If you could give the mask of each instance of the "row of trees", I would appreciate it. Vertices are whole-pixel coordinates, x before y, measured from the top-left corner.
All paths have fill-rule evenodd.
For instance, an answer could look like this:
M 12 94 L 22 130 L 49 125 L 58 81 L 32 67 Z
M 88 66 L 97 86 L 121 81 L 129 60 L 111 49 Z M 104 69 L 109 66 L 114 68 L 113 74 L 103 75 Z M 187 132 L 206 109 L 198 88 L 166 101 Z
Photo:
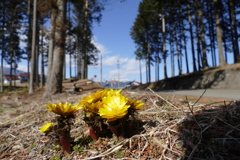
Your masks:
M 87 78 L 87 66 L 96 64 L 98 59 L 97 55 L 98 51 L 92 42 L 92 24 L 95 22 L 99 23 L 101 19 L 101 12 L 104 8 L 103 5 L 104 1 L 96 0 L 0 0 L 0 42 L 1 64 L 1 72 L 3 75 L 3 66 L 4 60 L 10 65 L 11 69 L 10 75 L 17 68 L 17 64 L 23 59 L 28 60 L 28 72 L 30 73 L 29 92 L 30 94 L 34 92 L 34 88 L 38 85 L 39 66 L 41 66 L 41 86 L 44 85 L 45 76 L 44 66 L 48 65 L 47 82 L 46 86 L 45 97 L 51 94 L 57 93 L 62 91 L 62 80 L 64 76 L 64 68 L 67 53 L 70 57 L 70 59 L 75 58 L 77 62 L 77 76 L 82 79 Z M 24 48 L 19 45 L 22 40 L 27 46 Z
M 239 44 L 240 16 L 240 0 L 160 0 L 143 0 L 139 6 L 138 13 L 130 34 L 136 45 L 136 49 L 135 54 L 138 59 L 146 59 L 146 81 L 150 82 L 151 75 L 150 71 L 151 64 L 155 63 L 156 75 L 156 80 L 159 80 L 159 63 L 163 61 L 164 67 L 164 78 L 168 78 L 167 69 L 167 59 L 169 56 L 171 63 L 171 71 L 172 76 L 175 76 L 175 65 L 177 65 L 179 75 L 183 74 L 183 57 L 186 63 L 186 73 L 198 71 L 215 66 L 223 66 L 227 64 L 229 54 L 233 54 L 233 62 L 236 63 L 240 62 Z M 190 58 L 192 61 L 192 65 L 190 65 Z M 190 50 L 186 48 L 190 46 Z

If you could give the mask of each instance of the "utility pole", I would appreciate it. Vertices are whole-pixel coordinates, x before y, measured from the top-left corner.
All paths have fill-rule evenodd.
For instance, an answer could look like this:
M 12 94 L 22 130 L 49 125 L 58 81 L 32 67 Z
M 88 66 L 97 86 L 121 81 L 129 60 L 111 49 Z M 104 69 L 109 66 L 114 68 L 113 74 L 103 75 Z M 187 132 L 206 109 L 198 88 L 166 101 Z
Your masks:
M 102 85 L 102 54 L 100 57 L 100 81 Z
M 141 59 L 139 57 L 139 61 L 140 73 L 140 84 L 142 84 L 142 76 L 141 63 Z
M 119 88 L 119 84 L 120 78 L 120 74 L 119 69 L 120 71 L 120 67 L 119 58 L 117 61 L 118 73 L 118 90 Z

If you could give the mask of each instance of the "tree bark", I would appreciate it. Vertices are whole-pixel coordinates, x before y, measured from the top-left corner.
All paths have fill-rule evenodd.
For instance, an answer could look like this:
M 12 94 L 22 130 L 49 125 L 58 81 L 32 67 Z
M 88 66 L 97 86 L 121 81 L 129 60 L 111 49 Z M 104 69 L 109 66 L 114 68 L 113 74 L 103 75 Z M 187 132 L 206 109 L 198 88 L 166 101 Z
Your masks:
M 231 30 L 230 29 L 231 34 L 231 38 L 233 50 L 234 56 L 234 63 L 240 62 L 239 48 L 238 41 L 237 23 L 236 16 L 236 12 L 233 0 L 228 0 L 229 16 L 229 18 Z
M 220 18 L 217 6 L 218 6 L 219 1 L 217 0 L 213 0 L 214 4 L 214 13 L 215 17 L 216 29 L 216 33 L 218 45 L 219 62 L 220 67 L 221 66 L 225 66 L 226 65 L 226 61 L 224 59 L 223 49 L 222 38 L 221 26 L 220 22 Z
M 171 77 L 174 77 L 175 75 L 175 69 L 174 56 L 175 52 L 174 47 L 174 42 L 171 38 L 170 40 L 170 47 L 171 61 Z M 172 36 L 173 38 L 173 35 Z
M 192 24 L 192 20 L 190 10 L 190 5 L 188 5 L 188 16 L 189 28 L 190 34 L 191 48 L 192 54 L 193 68 L 193 72 L 196 72 L 197 71 L 196 62 L 195 53 L 194 40 L 193 33 Z
M 208 65 L 206 51 L 207 51 L 206 48 L 205 35 L 204 26 L 205 28 L 203 21 L 203 14 L 202 7 L 202 3 L 198 2 L 198 14 L 200 26 L 200 36 L 202 47 L 201 52 L 202 50 L 202 65 L 203 69 L 209 68 L 208 67 Z
M 163 53 L 164 67 L 164 79 L 168 78 L 167 73 L 167 66 L 166 62 L 167 54 L 166 47 L 166 43 L 165 38 L 166 40 L 165 35 L 165 18 L 163 14 L 162 15 L 162 39 L 163 43 L 162 41 L 163 45 Z
M 37 20 L 37 0 L 34 0 L 34 4 L 33 7 L 34 5 L 33 14 L 33 25 L 32 38 L 32 42 L 31 59 L 31 68 L 30 77 L 29 90 L 29 94 L 33 94 L 34 92 L 34 77 L 36 69 L 35 66 L 36 68 L 35 62 L 36 64 L 36 40 L 37 36 L 36 36 Z
M 1 40 L 2 38 L 2 42 L 1 47 L 2 45 L 1 54 L 1 72 L 0 70 L 1 76 L 0 74 L 1 78 L 1 93 L 3 93 L 4 89 L 4 73 L 3 64 L 3 60 L 5 52 L 4 46 L 5 44 L 5 36 L 4 34 L 0 34 L 2 35 Z M 5 24 L 5 13 L 4 15 L 5 11 L 5 1 L 3 1 L 3 7 L 1 11 L 3 12 L 2 23 L 2 27 L 4 27 L 0 30 L 4 30 Z
M 200 42 L 199 31 L 199 20 L 197 18 L 195 18 L 195 22 L 194 20 L 195 23 L 196 37 L 197 53 L 197 58 L 198 66 L 198 70 L 201 70 L 202 68 L 201 64 L 202 60 L 200 59 L 202 59 L 201 52 Z M 195 17 L 196 17 L 197 17 L 197 15 L 195 12 Z
M 62 92 L 62 85 L 64 57 L 65 55 L 65 43 L 66 19 L 66 0 L 56 0 L 57 7 L 56 18 L 56 23 L 50 23 L 52 24 L 52 28 L 55 28 L 54 36 L 55 40 L 55 44 L 53 48 L 53 56 L 51 72 L 50 77 L 48 77 L 48 82 L 44 95 L 44 97 L 47 97 L 53 94 Z
M 43 31 L 42 29 L 41 40 L 40 38 L 41 44 L 41 80 L 40 87 L 42 88 L 44 85 L 45 81 L 45 77 L 44 64 L 44 44 L 43 39 L 44 33 L 43 35 Z M 41 22 L 42 28 L 43 26 L 43 19 Z
M 56 24 L 55 26 L 56 22 L 57 10 L 56 8 L 52 8 L 51 13 L 51 25 L 50 38 L 48 52 L 48 66 L 47 77 L 46 88 L 44 93 L 44 97 L 48 97 L 49 96 L 48 93 L 49 95 L 48 87 L 50 84 L 50 80 L 52 71 L 53 57 L 53 52 L 55 44 L 55 36 Z
M 83 46 L 82 53 L 82 66 L 81 79 L 86 79 L 87 77 L 87 52 L 86 48 L 87 34 L 87 27 L 88 11 L 88 0 L 85 0 L 84 16 L 84 26 L 83 39 L 83 43 L 82 48 Z
M 81 79 L 82 78 L 81 74 L 82 76 L 82 68 L 83 70 L 82 65 L 82 54 L 81 56 L 80 51 L 79 42 L 80 44 L 79 40 L 80 41 L 78 37 L 77 39 L 76 53 L 77 55 L 76 56 L 77 64 L 76 62 L 77 73 L 76 77 L 77 79 Z

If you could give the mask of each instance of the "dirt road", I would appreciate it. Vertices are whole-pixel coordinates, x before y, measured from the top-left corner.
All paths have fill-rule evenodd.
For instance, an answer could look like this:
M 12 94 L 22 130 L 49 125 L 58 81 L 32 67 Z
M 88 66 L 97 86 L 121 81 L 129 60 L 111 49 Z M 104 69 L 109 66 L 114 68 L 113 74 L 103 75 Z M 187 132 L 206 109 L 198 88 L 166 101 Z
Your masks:
M 159 91 L 155 91 L 156 93 L 161 94 L 181 95 L 186 96 L 198 96 L 200 97 L 203 93 L 203 97 L 218 98 L 229 100 L 240 100 L 240 90 L 238 89 L 234 90 L 230 90 L 226 89 L 225 90 L 215 89 L 207 89 L 206 91 L 202 89 L 198 89 L 200 90 L 171 90 Z

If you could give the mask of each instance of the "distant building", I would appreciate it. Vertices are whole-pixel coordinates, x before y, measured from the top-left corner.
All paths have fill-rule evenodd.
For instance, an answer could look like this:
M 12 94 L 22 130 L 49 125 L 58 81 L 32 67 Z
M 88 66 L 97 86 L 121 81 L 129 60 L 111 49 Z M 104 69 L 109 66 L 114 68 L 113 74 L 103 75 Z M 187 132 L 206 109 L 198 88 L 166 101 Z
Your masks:
M 19 73 L 21 74 L 14 76 L 16 75 L 9 76 L 11 75 L 5 75 L 4 78 L 4 83 L 10 83 L 11 79 L 13 84 L 14 82 L 19 83 L 23 83 L 28 81 L 28 74 L 26 73 Z
M 29 76 L 29 74 L 27 73 L 20 73 L 18 76 L 21 82 L 21 83 L 28 82 Z
M 4 78 L 4 83 L 10 83 L 11 80 L 14 84 L 14 80 L 16 83 L 20 83 L 20 78 L 19 80 L 18 76 L 13 76 L 15 75 L 9 76 L 11 75 L 5 75 Z

